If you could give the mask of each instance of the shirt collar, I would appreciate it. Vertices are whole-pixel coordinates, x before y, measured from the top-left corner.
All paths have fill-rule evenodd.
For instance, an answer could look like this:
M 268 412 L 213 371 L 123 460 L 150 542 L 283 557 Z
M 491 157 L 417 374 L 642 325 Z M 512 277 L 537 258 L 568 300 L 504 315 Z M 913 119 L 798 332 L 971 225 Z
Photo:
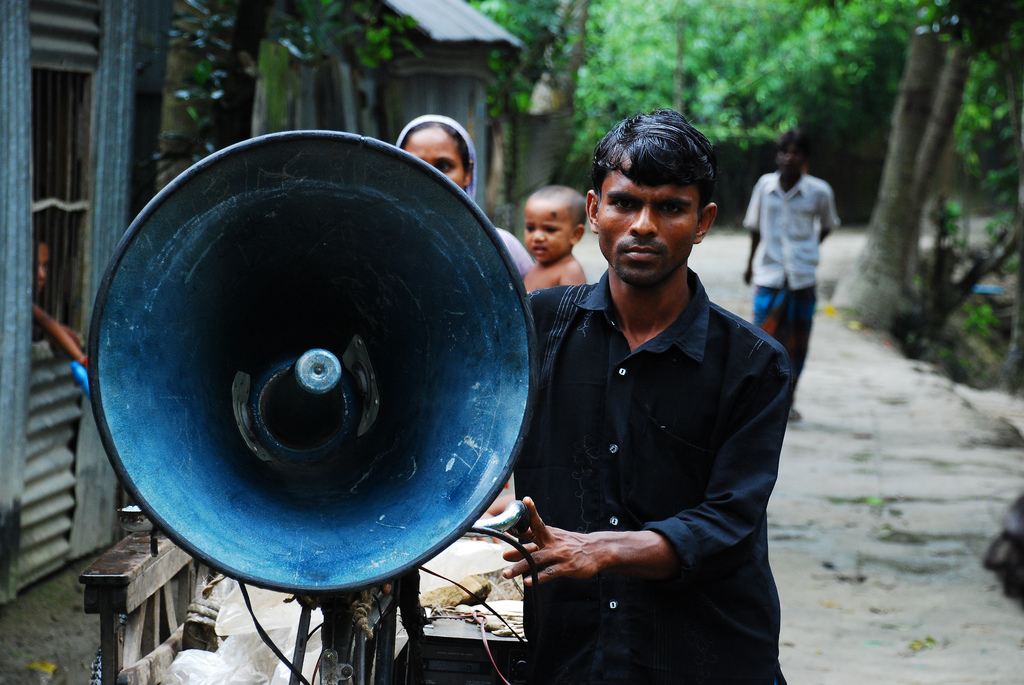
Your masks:
M 687 280 L 692 296 L 689 304 L 673 323 L 657 336 L 640 347 L 634 352 L 647 351 L 658 353 L 663 352 L 674 346 L 697 362 L 702 362 L 707 342 L 710 311 L 710 301 L 705 289 L 696 273 L 688 268 Z M 596 286 L 575 305 L 581 309 L 592 311 L 601 311 L 611 326 L 615 325 L 610 312 L 611 302 L 607 271 Z
M 781 188 L 780 184 L 781 172 L 775 172 L 772 177 L 769 187 L 767 188 L 768 192 L 777 192 L 781 195 L 794 195 L 798 193 L 802 193 L 804 184 L 807 174 L 803 173 L 788 193 Z

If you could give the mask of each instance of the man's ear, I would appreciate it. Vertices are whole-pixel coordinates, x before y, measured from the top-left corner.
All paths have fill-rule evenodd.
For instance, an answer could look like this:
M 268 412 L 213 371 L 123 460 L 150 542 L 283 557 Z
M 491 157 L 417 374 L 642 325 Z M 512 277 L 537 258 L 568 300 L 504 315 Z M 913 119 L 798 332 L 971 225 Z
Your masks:
M 586 202 L 587 206 L 587 215 L 592 232 L 596 234 L 600 231 L 598 229 L 597 214 L 600 201 L 600 196 L 593 190 L 589 190 L 587 196 Z
M 709 203 L 700 210 L 700 217 L 697 231 L 695 236 L 694 243 L 700 243 L 704 238 L 710 229 L 716 217 L 717 211 L 717 205 L 714 203 Z

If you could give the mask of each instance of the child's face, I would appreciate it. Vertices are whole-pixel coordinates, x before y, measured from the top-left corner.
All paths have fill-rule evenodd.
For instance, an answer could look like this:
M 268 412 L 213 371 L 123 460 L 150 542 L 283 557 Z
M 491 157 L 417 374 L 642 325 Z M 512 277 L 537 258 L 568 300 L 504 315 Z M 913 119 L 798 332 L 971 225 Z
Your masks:
M 571 253 L 573 246 L 583 237 L 584 225 L 575 223 L 569 216 L 567 205 L 555 198 L 529 198 L 525 208 L 525 228 L 524 243 L 539 264 L 550 264 Z

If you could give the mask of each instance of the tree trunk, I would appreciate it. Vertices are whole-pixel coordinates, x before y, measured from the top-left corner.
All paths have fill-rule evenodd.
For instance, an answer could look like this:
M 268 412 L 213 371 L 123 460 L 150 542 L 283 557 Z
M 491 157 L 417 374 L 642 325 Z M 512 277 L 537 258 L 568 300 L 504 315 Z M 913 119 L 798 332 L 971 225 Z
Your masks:
M 1017 240 L 1018 262 L 1010 347 L 1003 365 L 1000 376 L 1001 386 L 1015 394 L 1024 394 L 1024 107 L 1017 111 L 1019 101 L 1015 77 L 1011 66 L 1012 62 L 1008 60 L 1007 65 L 1008 99 L 1011 109 L 1013 121 L 1017 123 L 1015 134 L 1016 152 L 1018 172 L 1018 191 L 1015 221 L 1015 227 Z
M 915 211 L 908 199 L 913 191 L 919 151 L 935 98 L 936 88 L 943 65 L 943 45 L 933 33 L 915 33 L 912 38 L 893 118 L 888 148 L 878 194 L 869 225 L 868 241 L 858 259 L 855 269 L 839 282 L 833 302 L 838 307 L 855 311 L 863 324 L 878 329 L 890 330 L 903 303 L 916 253 L 920 208 Z
M 162 97 L 161 126 L 162 134 L 159 141 L 160 158 L 157 163 L 156 190 L 160 190 L 193 163 L 192 156 L 198 131 L 195 118 L 189 114 L 187 104 L 175 94 L 181 85 L 194 71 L 199 59 L 198 55 L 181 40 L 172 40 L 169 45 Z M 183 13 L 190 10 L 185 0 L 174 0 L 175 13 Z
M 947 190 L 935 187 L 934 177 L 949 149 L 954 124 L 962 103 L 964 89 L 969 71 L 968 51 L 958 43 L 947 50 L 946 60 L 939 80 L 934 103 L 917 155 L 913 182 L 907 198 L 907 215 L 912 219 L 903 236 L 902 254 L 916 256 L 925 204 L 933 194 L 936 198 L 935 217 L 942 217 Z M 923 289 L 916 289 L 913 315 L 905 317 L 905 324 L 899 332 L 906 341 L 915 341 L 908 352 L 914 357 L 913 349 L 921 349 L 935 340 L 940 333 L 953 309 L 961 304 L 965 296 L 958 290 L 962 283 L 954 283 L 953 274 L 958 264 L 954 254 L 954 245 L 944 220 L 940 218 L 935 224 L 934 263 L 931 270 L 931 282 Z
M 232 37 L 231 50 L 226 67 L 228 74 L 224 84 L 224 93 L 214 110 L 215 129 L 218 150 L 251 137 L 251 125 L 256 83 L 256 66 L 261 41 L 265 38 L 273 0 L 239 0 L 235 26 Z
M 934 102 L 915 162 L 915 167 L 907 211 L 912 220 L 905 234 L 903 250 L 905 254 L 913 255 L 918 243 L 921 213 L 933 187 L 935 172 L 951 138 L 954 124 L 961 107 L 970 64 L 966 49 L 958 44 L 949 49 L 939 80 Z
M 589 14 L 590 0 L 576 0 L 565 7 L 569 14 L 567 22 L 567 32 L 571 39 L 566 66 L 566 73 L 568 84 L 567 99 L 571 110 L 574 106 L 575 87 L 579 71 L 586 59 L 586 39 L 587 31 L 586 27 Z

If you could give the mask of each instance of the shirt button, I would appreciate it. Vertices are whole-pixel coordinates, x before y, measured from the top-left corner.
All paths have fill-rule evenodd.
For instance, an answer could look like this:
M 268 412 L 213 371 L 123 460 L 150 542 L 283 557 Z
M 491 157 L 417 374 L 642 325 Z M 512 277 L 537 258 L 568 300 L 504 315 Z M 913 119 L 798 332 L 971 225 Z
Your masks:
M 626 375 L 626 369 L 622 367 L 621 366 L 618 370 L 619 375 L 622 376 Z
M 617 444 L 611 444 L 609 447 L 609 452 L 613 454 L 617 453 L 619 448 Z
M 616 609 L 618 605 L 617 601 L 613 600 L 609 602 L 609 608 L 614 610 L 615 609 Z
M 612 516 L 609 521 L 612 526 L 617 526 L 619 522 L 618 518 L 616 516 Z

